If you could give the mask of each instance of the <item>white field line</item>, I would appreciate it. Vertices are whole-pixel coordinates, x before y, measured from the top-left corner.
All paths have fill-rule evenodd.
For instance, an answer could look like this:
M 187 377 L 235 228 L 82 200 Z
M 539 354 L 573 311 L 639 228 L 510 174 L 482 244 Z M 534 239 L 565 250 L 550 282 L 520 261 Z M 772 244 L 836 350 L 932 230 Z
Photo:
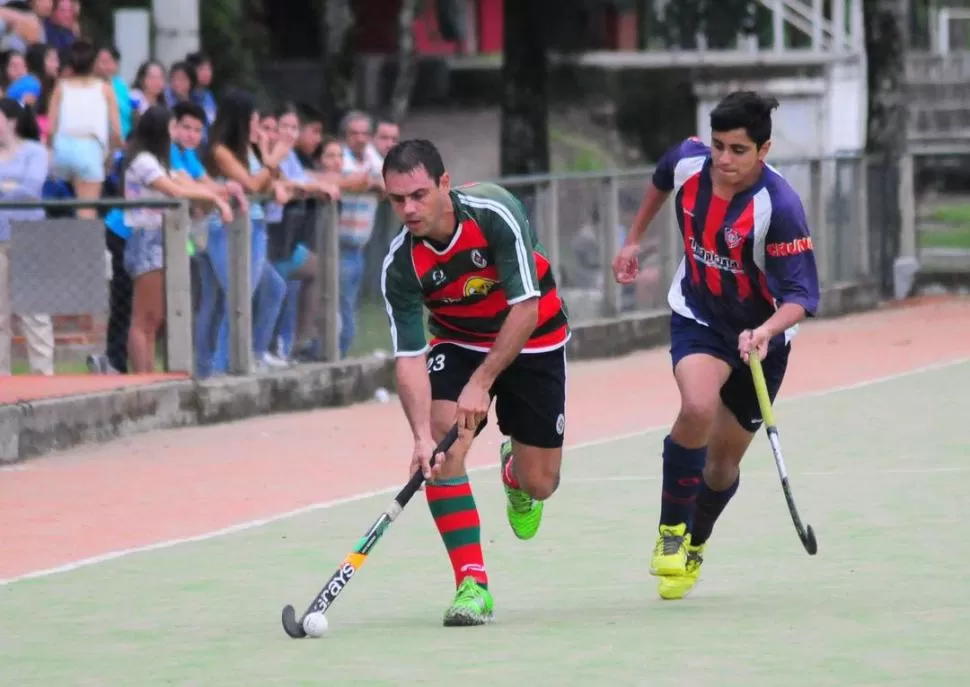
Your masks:
M 599 477 L 585 477 L 561 480 L 563 484 L 621 483 L 626 482 L 659 482 L 662 475 L 641 475 L 619 475 Z M 868 470 L 859 474 L 874 475 L 926 475 L 970 472 L 970 466 L 958 467 L 919 468 L 905 469 L 886 469 Z M 829 470 L 827 471 L 809 471 L 793 473 L 799 478 L 843 476 L 851 472 L 846 470 Z M 766 477 L 777 476 L 777 472 L 767 471 L 745 471 L 745 477 Z
M 8 579 L 0 579 L 0 586 L 5 586 L 16 582 L 46 577 L 110 561 L 138 553 L 167 549 L 177 546 L 216 538 L 265 526 L 277 522 L 321 510 L 329 509 L 379 496 L 393 494 L 400 490 L 401 484 L 356 494 L 348 497 L 318 503 L 264 518 L 256 519 L 190 537 L 174 538 L 146 545 L 122 549 L 99 555 L 82 559 L 55 567 L 34 571 Z M 970 362 L 970 356 L 943 362 L 937 363 L 848 385 L 833 387 L 829 389 L 778 399 L 778 403 L 782 403 L 828 396 L 944 369 Z M 600 439 L 566 445 L 566 450 L 580 450 L 632 439 L 664 430 L 667 425 L 662 425 Z M 469 473 L 495 469 L 493 465 L 470 468 Z M 626 478 L 586 478 L 586 481 L 619 481 Z M 642 476 L 633 479 L 647 479 Z M 568 480 L 574 482 L 581 480 Z

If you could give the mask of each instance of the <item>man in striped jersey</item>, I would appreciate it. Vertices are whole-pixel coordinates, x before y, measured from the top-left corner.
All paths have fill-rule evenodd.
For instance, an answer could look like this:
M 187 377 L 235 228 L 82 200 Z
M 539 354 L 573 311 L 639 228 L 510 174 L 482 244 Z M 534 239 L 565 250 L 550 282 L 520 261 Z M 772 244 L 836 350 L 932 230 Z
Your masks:
M 493 608 L 480 540 L 480 521 L 463 461 L 473 439 L 484 428 L 493 397 L 499 429 L 507 438 L 501 447 L 501 476 L 507 496 L 507 516 L 514 534 L 521 539 L 531 539 L 538 531 L 544 503 L 558 487 L 565 422 L 566 344 L 571 332 L 549 263 L 520 203 L 509 191 L 495 184 L 482 183 L 453 188 L 437 149 L 427 140 L 405 140 L 388 151 L 383 168 L 387 198 L 405 226 L 393 240 L 383 264 L 381 286 L 389 318 L 399 396 L 415 440 L 411 469 L 424 469 L 428 504 L 452 562 L 457 589 L 456 599 L 443 618 L 445 626 L 480 625 L 492 619 Z M 460 437 L 445 459 L 428 469 L 433 448 L 457 421 Z M 426 308 L 432 341 L 428 344 L 423 319 Z
M 774 399 L 785 375 L 791 342 L 800 320 L 816 311 L 819 300 L 819 285 L 812 243 L 801 199 L 784 178 L 764 162 L 770 147 L 771 115 L 777 100 L 748 91 L 729 94 L 711 113 L 711 147 L 693 137 L 673 147 L 661 158 L 625 245 L 614 260 L 614 273 L 621 284 L 636 279 L 638 240 L 671 193 L 686 252 L 669 291 L 672 369 L 681 395 L 681 409 L 663 445 L 663 474 L 659 531 L 650 571 L 659 577 L 659 595 L 665 599 L 681 599 L 697 582 L 705 546 L 715 522 L 739 487 L 739 464 L 762 421 L 747 360 L 755 350 L 762 361 L 770 397 Z

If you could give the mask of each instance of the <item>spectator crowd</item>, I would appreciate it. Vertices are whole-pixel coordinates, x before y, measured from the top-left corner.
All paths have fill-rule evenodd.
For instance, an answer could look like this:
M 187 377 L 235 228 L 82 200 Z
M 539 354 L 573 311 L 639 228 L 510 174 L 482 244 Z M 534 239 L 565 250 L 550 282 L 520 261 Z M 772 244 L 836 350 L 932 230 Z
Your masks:
M 168 67 L 154 60 L 142 63 L 130 85 L 118 75 L 120 56 L 114 46 L 93 44 L 80 31 L 79 0 L 8 0 L 0 9 L 0 199 L 76 198 L 80 200 L 181 198 L 190 201 L 196 372 L 201 377 L 227 372 L 229 362 L 228 285 L 229 281 L 228 224 L 242 217 L 251 225 L 252 346 L 257 369 L 274 369 L 321 358 L 321 332 L 316 331 L 314 280 L 317 274 L 316 219 L 324 209 L 338 203 L 340 354 L 346 357 L 355 339 L 360 287 L 373 276 L 373 255 L 382 255 L 389 241 L 381 171 L 384 154 L 399 140 L 399 126 L 356 110 L 345 115 L 335 136 L 327 133 L 323 114 L 311 105 L 300 103 L 265 104 L 250 92 L 232 88 L 214 97 L 212 61 L 199 51 Z M 89 370 L 100 373 L 145 373 L 155 370 L 155 343 L 165 321 L 164 210 L 147 208 L 101 210 L 82 208 L 67 214 L 103 222 L 110 298 L 106 351 L 88 358 Z M 54 333 L 50 315 L 10 313 L 10 221 L 54 216 L 55 212 L 2 210 L 0 214 L 0 375 L 11 373 L 11 314 L 19 315 L 32 373 L 53 375 Z

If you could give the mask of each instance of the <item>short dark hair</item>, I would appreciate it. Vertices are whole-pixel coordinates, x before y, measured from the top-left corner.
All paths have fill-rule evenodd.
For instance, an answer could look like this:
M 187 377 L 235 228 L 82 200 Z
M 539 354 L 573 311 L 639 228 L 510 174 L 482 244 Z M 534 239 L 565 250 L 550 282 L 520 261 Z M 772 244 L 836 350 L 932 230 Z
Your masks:
M 388 151 L 383 164 L 382 174 L 386 177 L 388 172 L 393 172 L 407 174 L 420 167 L 424 169 L 437 187 L 445 171 L 444 164 L 439 152 L 433 143 L 425 139 L 407 139 L 396 144 Z
M 0 99 L 0 112 L 9 120 L 13 120 L 16 134 L 20 139 L 25 140 L 40 141 L 40 128 L 31 107 L 22 105 L 17 101 L 8 97 L 4 97 Z
M 187 62 L 197 69 L 201 64 L 211 64 L 211 58 L 205 53 L 201 51 L 195 51 L 197 52 L 192 52 L 186 55 L 185 61 Z
M 203 107 L 195 102 L 187 101 L 181 101 L 172 106 L 172 113 L 176 121 L 180 121 L 184 117 L 188 117 L 199 120 L 204 127 L 208 125 L 206 113 Z
M 751 91 L 736 91 L 725 96 L 709 115 L 712 132 L 724 132 L 743 128 L 759 149 L 771 138 L 772 126 L 771 112 L 780 105 L 776 98 Z
M 89 41 L 82 39 L 78 39 L 67 50 L 66 64 L 70 67 L 74 75 L 81 76 L 86 76 L 92 73 L 98 56 L 99 50 L 94 44 Z
M 187 61 L 180 61 L 172 64 L 168 71 L 169 78 L 174 73 L 180 71 L 184 73 L 190 82 L 190 89 L 195 90 L 198 86 L 198 80 L 196 66 Z
M 301 128 L 310 124 L 324 124 L 325 117 L 322 111 L 318 108 L 307 103 L 301 103 L 297 105 L 297 112 L 300 122 Z

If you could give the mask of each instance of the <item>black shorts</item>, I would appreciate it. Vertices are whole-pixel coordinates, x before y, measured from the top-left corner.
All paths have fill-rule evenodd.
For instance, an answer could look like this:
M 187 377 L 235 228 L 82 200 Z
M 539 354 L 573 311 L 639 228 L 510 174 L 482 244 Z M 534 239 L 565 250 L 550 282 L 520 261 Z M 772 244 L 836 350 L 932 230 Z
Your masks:
M 489 393 L 495 402 L 498 425 L 503 435 L 511 437 L 522 444 L 543 448 L 558 448 L 563 445 L 565 421 L 566 379 L 565 347 L 549 352 L 520 354 L 497 378 Z M 472 375 L 484 359 L 485 353 L 468 349 L 449 343 L 441 343 L 433 347 L 426 356 L 431 383 L 433 400 L 456 401 Z M 477 433 L 481 432 L 487 423 L 487 417 L 478 428 Z

